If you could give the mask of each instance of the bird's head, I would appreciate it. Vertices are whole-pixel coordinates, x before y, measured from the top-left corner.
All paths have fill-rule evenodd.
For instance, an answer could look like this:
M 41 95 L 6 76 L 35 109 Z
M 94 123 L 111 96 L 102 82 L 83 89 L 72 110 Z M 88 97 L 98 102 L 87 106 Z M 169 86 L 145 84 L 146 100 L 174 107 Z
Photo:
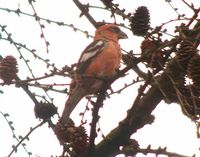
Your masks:
M 107 24 L 103 25 L 98 28 L 97 29 L 95 33 L 95 40 L 98 39 L 107 39 L 117 41 L 120 39 L 127 39 L 128 37 L 117 25 L 113 24 Z

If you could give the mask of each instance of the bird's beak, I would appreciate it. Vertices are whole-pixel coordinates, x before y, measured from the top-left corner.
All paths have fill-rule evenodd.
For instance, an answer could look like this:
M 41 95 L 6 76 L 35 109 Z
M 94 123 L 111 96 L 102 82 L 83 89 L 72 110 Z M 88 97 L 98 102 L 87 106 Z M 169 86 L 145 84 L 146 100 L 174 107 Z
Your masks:
M 127 34 L 120 30 L 120 32 L 118 34 L 118 38 L 121 39 L 127 39 L 128 38 Z

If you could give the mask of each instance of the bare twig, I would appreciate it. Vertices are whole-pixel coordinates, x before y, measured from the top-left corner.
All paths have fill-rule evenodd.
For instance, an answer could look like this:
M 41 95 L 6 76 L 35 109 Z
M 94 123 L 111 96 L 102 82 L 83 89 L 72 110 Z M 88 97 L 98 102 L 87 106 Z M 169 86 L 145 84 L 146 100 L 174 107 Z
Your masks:
M 4 118 L 9 126 L 11 131 L 13 135 L 12 137 L 15 139 L 17 139 L 15 140 L 19 142 L 20 140 L 17 136 L 15 132 L 14 133 L 14 129 L 13 122 L 7 119 L 9 118 L 6 118 L 10 115 L 6 113 L 4 113 L 0 111 L 0 113 Z M 27 154 L 29 155 L 27 156 L 31 156 L 32 153 L 28 151 L 26 147 L 24 146 L 26 145 L 22 145 L 22 146 Z
M 107 0 L 101 0 L 101 1 L 106 7 L 110 9 L 112 15 L 113 17 L 115 13 L 116 14 L 120 16 L 124 19 L 132 20 L 131 19 L 130 16 L 131 18 L 131 13 L 126 14 L 125 11 L 125 9 L 120 9 L 118 4 L 115 4 L 111 1 L 108 2 Z
M 43 121 L 41 122 L 33 128 L 31 128 L 29 132 L 20 140 L 16 146 L 14 146 L 14 147 L 10 153 L 9 153 L 8 157 L 12 157 L 10 156 L 14 153 L 24 140 L 28 139 L 28 137 L 29 137 L 32 132 L 33 134 L 33 130 L 34 131 L 39 127 L 43 125 L 43 124 L 47 122 L 45 121 Z
M 161 155 L 165 155 L 169 157 L 190 157 L 192 156 L 187 156 L 172 152 L 167 151 L 167 148 L 166 147 L 164 148 L 159 147 L 158 149 L 152 149 L 151 146 L 147 146 L 149 147 L 144 149 L 140 148 L 137 148 L 137 149 L 130 147 L 122 149 L 119 153 L 122 154 L 129 154 L 129 155 L 137 153 L 141 153 L 145 155 L 150 154 L 155 154 L 156 156 Z
M 146 154 L 151 153 L 158 155 L 167 155 L 169 157 L 190 157 L 192 156 L 187 156 L 176 153 L 170 152 L 165 149 L 167 148 L 162 148 L 154 149 L 149 148 L 145 149 L 140 149 L 139 148 L 138 153 L 142 153 L 146 155 Z
M 72 24 L 68 24 L 60 21 L 51 20 L 43 17 L 39 17 L 40 19 L 41 20 L 47 22 L 47 24 L 55 24 L 59 26 L 66 26 L 71 28 L 75 31 L 78 31 L 85 34 L 87 38 L 88 37 L 92 37 L 90 38 L 94 37 L 88 33 L 88 32 L 76 27 Z M 0 7 L 0 11 L 1 10 L 11 13 L 9 12 L 15 13 L 19 15 L 23 15 L 31 17 L 36 17 L 33 15 L 22 11 L 18 8 L 19 9 L 15 10 L 8 8 L 4 8 Z
M 80 10 L 81 10 L 82 14 L 84 14 L 94 27 L 97 28 L 98 26 L 98 24 L 94 19 L 89 13 L 88 11 L 82 3 L 78 0 L 73 0 L 73 1 Z
M 0 25 L 2 32 L 5 32 L 7 36 L 7 40 L 12 44 L 14 45 L 14 46 L 17 50 L 20 55 L 20 56 L 24 61 L 26 65 L 32 76 L 33 77 L 35 77 L 29 64 L 25 58 L 20 51 L 20 49 L 19 49 L 17 44 L 15 44 L 14 40 L 12 38 L 12 34 L 10 33 L 6 30 L 6 26 Z
M 194 11 L 195 10 L 194 7 L 184 0 L 181 0 L 182 2 L 192 10 Z
M 169 5 L 175 12 L 180 18 L 182 16 L 178 13 L 177 8 L 174 8 L 174 7 L 171 3 L 170 1 L 167 1 Z
M 36 21 L 37 21 L 40 27 L 41 33 L 40 37 L 43 38 L 46 46 L 46 50 L 48 54 L 49 50 L 49 47 L 48 49 L 49 45 L 50 45 L 45 36 L 44 33 L 43 28 L 44 30 L 44 24 L 43 26 L 40 22 L 40 18 L 37 14 L 33 4 L 31 0 L 29 0 L 29 4 L 30 4 L 34 12 L 34 16 Z
M 125 85 L 119 89 L 115 91 L 110 91 L 112 92 L 108 94 L 110 95 L 115 94 L 115 93 L 119 94 L 124 90 L 129 87 L 137 83 L 144 81 L 145 80 L 141 80 L 138 78 L 137 77 L 135 81 L 134 79 L 131 83 L 127 84 L 123 84 Z

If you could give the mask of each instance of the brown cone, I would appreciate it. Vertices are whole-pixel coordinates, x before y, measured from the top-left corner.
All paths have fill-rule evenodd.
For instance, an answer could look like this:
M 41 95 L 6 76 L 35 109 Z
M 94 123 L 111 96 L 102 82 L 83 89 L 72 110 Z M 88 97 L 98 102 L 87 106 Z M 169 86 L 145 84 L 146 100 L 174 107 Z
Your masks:
M 0 78 L 3 80 L 5 84 L 9 84 L 13 81 L 12 80 L 16 78 L 18 70 L 17 67 L 17 63 L 16 59 L 12 56 L 7 56 L 1 60 L 0 65 Z

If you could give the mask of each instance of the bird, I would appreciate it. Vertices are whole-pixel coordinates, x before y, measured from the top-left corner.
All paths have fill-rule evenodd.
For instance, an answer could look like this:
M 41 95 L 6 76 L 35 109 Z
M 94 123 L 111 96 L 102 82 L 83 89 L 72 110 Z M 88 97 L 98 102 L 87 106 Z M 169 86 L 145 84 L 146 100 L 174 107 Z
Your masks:
M 65 104 L 60 120 L 61 124 L 65 126 L 69 119 L 71 113 L 82 98 L 88 95 L 97 94 L 100 90 L 103 84 L 103 80 L 96 78 L 110 77 L 114 76 L 120 67 L 121 53 L 121 49 L 119 43 L 119 39 L 126 39 L 129 37 L 115 24 L 104 24 L 96 29 L 93 42 L 86 47 L 83 51 L 76 65 L 75 73 L 70 85 L 69 94 L 68 98 Z

